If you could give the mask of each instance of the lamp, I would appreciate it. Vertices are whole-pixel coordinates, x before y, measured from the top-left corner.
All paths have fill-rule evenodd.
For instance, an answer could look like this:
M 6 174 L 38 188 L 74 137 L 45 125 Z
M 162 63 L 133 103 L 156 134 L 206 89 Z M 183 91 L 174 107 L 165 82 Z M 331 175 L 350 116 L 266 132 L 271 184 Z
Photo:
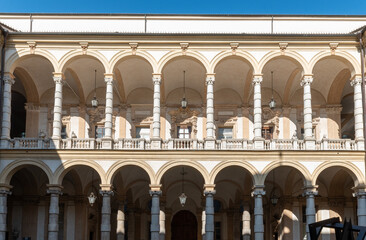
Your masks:
M 97 70 L 95 70 L 95 79 L 94 84 L 95 82 L 94 87 L 94 96 L 92 100 L 91 101 L 92 108 L 93 107 L 95 108 L 98 107 L 98 101 L 96 97 L 96 76 Z
M 278 202 L 279 198 L 275 193 L 275 173 L 273 170 L 273 186 L 272 193 L 270 199 L 271 202 L 273 206 L 276 206 Z
M 179 197 L 179 201 L 180 201 L 182 207 L 184 207 L 185 203 L 186 203 L 187 197 L 184 192 L 184 175 L 187 173 L 185 172 L 184 171 L 184 167 L 181 173 L 182 177 L 182 192 Z
M 185 69 L 183 72 L 183 97 L 181 102 L 181 106 L 184 110 L 186 108 L 188 103 L 186 99 L 185 92 Z
M 95 202 L 97 198 L 93 191 L 93 180 L 94 170 L 92 170 L 92 177 L 91 192 L 89 196 L 88 195 L 88 200 L 90 205 L 91 205 L 92 207 Z
M 276 103 L 273 96 L 273 73 L 275 72 L 271 71 L 271 78 L 272 92 L 272 97 L 270 103 L 269 101 L 269 105 L 270 109 L 274 109 L 276 107 Z

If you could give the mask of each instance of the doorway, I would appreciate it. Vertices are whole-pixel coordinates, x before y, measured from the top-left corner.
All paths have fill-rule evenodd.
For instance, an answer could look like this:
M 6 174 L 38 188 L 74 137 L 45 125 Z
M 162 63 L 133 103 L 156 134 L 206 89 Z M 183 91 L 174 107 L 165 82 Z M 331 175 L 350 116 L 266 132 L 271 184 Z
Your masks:
M 176 213 L 173 218 L 171 225 L 172 232 L 172 236 L 171 240 L 197 240 L 197 220 L 195 215 L 189 211 L 185 210 L 183 210 Z

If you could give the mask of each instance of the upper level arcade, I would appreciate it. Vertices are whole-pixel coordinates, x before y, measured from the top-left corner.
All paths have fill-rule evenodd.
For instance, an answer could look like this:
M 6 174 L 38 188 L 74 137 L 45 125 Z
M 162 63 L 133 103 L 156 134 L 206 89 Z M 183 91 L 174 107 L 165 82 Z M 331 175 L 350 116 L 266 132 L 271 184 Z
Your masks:
M 64 34 L 15 32 L 8 35 L 5 64 L 1 147 L 7 149 L 95 149 L 232 150 L 364 150 L 361 83 L 362 79 L 357 37 L 355 33 L 335 34 L 247 34 L 166 34 L 150 33 L 112 34 L 96 33 L 86 34 L 74 33 Z M 366 18 L 359 18 L 359 23 L 366 23 Z

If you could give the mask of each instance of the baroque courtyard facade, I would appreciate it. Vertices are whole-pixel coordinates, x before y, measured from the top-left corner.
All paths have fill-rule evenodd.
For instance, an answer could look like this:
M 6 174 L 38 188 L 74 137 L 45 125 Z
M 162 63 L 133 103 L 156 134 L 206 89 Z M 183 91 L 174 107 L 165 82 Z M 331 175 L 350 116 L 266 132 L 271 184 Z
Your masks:
M 356 224 L 366 227 L 365 160 L 362 79 L 364 65 L 361 58 L 365 45 L 366 16 L 312 16 L 170 15 L 0 14 L 2 37 L 2 106 L 0 180 L 0 239 L 111 239 L 204 239 L 208 240 L 255 239 L 308 239 L 306 224 L 332 217 L 349 218 Z M 332 230 L 323 230 L 321 239 L 336 239 Z M 183 193 L 188 197 L 183 207 L 178 197 Z M 94 204 L 89 203 L 94 195 Z

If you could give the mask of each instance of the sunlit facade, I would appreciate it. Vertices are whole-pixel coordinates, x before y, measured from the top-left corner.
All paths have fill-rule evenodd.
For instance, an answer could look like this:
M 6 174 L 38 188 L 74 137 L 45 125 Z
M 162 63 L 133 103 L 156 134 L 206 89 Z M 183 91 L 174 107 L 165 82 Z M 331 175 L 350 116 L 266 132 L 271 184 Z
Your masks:
M 1 38 L 2 102 L 0 152 L 0 239 L 40 239 L 197 240 L 233 240 L 308 239 L 306 224 L 332 217 L 349 218 L 356 224 L 366 226 L 364 114 L 362 51 L 364 54 L 366 16 L 143 15 L 133 14 L 98 15 L 82 14 L 0 14 Z M 321 240 L 333 240 L 335 236 L 333 230 L 323 230 Z

